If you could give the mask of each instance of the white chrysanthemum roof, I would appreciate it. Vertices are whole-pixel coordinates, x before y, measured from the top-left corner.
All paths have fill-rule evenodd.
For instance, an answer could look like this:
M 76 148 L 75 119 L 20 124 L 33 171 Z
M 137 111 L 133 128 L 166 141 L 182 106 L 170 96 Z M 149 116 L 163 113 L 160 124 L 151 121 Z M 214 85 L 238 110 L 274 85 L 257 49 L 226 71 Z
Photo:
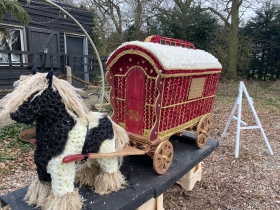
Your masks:
M 196 49 L 197 50 L 175 46 L 163 45 L 156 43 L 149 42 L 131 41 L 132 42 L 127 42 L 118 47 L 109 57 L 108 60 L 109 61 L 116 51 L 122 48 L 130 45 L 132 46 L 137 46 L 142 48 L 152 53 L 158 60 L 161 63 L 165 70 L 178 69 L 192 70 L 207 69 L 221 69 L 222 67 L 218 59 L 209 53 L 202 50 Z

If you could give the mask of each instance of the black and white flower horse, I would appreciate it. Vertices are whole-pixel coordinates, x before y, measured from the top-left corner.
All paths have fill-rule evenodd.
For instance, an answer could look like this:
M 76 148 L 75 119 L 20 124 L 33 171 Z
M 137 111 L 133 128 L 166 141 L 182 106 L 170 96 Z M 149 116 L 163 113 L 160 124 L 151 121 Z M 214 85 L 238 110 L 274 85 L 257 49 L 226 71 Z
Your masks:
M 90 112 L 84 103 L 82 98 L 77 94 L 77 89 L 72 86 L 66 81 L 58 79 L 49 72 L 48 74 L 44 73 L 38 73 L 34 75 L 23 76 L 14 84 L 15 90 L 2 99 L 4 105 L 2 114 L 10 114 L 11 118 L 16 121 L 22 123 L 31 123 L 36 121 L 36 148 L 34 156 L 38 177 L 31 184 L 25 197 L 26 202 L 30 205 L 35 205 L 43 209 L 52 210 L 59 209 L 76 210 L 82 208 L 82 199 L 77 189 L 74 189 L 74 180 L 78 183 L 93 186 L 96 193 L 105 194 L 121 189 L 126 183 L 119 169 L 121 162 L 118 157 L 97 159 L 88 159 L 87 162 L 76 171 L 76 167 L 74 162 L 68 163 L 63 163 L 62 160 L 66 155 L 85 153 L 101 153 L 114 152 L 122 149 L 125 144 L 128 144 L 129 140 L 125 130 L 115 123 L 104 114 L 96 112 Z

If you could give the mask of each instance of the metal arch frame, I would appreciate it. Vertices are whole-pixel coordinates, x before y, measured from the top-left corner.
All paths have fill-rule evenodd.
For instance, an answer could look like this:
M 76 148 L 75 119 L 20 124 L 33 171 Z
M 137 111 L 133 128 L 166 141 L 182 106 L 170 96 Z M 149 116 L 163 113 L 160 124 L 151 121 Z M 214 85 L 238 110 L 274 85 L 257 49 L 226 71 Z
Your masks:
M 104 78 L 104 74 L 101 60 L 98 52 L 91 38 L 84 28 L 83 27 L 74 17 L 61 7 L 53 2 L 52 2 L 49 0 L 43 0 L 47 3 L 57 8 L 63 13 L 66 15 L 76 23 L 86 36 L 91 44 L 97 57 L 100 68 L 102 80 L 101 95 L 100 102 L 100 106 L 98 110 L 99 111 L 100 111 L 103 105 L 104 91 L 105 85 Z

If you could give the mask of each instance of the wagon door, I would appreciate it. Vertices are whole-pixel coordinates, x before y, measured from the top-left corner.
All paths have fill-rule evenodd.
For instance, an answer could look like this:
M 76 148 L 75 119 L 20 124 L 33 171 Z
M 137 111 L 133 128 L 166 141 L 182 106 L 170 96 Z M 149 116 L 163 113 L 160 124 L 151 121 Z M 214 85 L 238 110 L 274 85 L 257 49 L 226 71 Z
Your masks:
M 137 68 L 132 69 L 127 75 L 127 86 L 126 117 L 126 130 L 133 133 L 141 135 L 143 134 L 143 117 L 144 107 L 145 95 L 144 91 L 145 85 L 145 75 L 142 70 L 136 67 Z

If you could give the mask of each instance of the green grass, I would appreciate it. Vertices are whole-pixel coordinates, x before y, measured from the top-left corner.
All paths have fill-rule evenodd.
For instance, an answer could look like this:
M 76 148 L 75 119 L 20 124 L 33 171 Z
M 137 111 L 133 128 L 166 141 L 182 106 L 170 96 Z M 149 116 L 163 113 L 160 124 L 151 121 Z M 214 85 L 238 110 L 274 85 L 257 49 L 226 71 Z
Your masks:
M 272 113 L 279 114 L 280 112 L 280 81 L 246 81 L 245 79 L 244 83 L 248 92 L 250 97 L 253 99 L 255 108 L 257 107 L 261 109 L 265 109 L 270 111 Z M 227 102 L 234 103 L 238 95 L 239 83 L 240 82 L 225 81 L 218 84 L 218 88 L 216 94 L 216 100 L 223 102 Z M 245 94 L 243 94 L 243 99 L 245 99 Z
M 0 162 L 2 162 L 6 160 L 12 160 L 16 159 L 16 156 L 12 155 L 13 156 L 5 155 L 0 154 Z
M 27 129 L 35 126 L 35 124 L 29 125 L 22 124 L 18 123 L 16 123 L 3 127 L 5 128 L 0 129 L 0 144 L 2 149 L 4 149 L 4 153 L 0 151 L 0 162 L 2 162 L 6 160 L 12 160 L 16 158 L 14 155 L 9 155 L 13 148 L 20 149 L 21 153 L 25 153 L 30 151 L 31 149 L 35 148 L 35 145 L 21 141 L 18 137 L 19 133 Z

